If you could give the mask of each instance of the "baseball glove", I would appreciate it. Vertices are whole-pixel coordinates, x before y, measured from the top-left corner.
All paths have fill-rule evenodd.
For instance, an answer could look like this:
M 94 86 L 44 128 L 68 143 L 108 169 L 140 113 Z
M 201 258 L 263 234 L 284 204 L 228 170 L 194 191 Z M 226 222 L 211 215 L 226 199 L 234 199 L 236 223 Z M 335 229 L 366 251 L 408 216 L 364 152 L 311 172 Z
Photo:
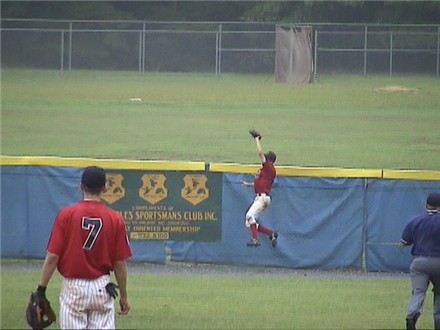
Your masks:
M 249 134 L 255 139 L 256 138 L 258 138 L 260 141 L 262 137 L 260 133 L 256 130 L 252 128 L 252 129 L 249 130 Z
M 49 326 L 56 321 L 56 317 L 55 313 L 51 307 L 50 304 L 45 295 L 45 289 L 39 287 L 36 292 L 31 293 L 27 309 L 26 310 L 26 318 L 29 325 L 32 329 L 43 329 Z

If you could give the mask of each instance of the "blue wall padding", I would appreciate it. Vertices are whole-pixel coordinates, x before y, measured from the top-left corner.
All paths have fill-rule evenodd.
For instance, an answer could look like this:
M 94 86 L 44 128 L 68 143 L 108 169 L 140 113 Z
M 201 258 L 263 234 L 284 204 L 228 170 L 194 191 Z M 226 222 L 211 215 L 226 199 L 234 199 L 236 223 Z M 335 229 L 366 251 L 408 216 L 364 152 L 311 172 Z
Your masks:
M 405 247 L 394 246 L 388 243 L 399 242 L 403 230 L 405 226 L 412 218 L 420 213 L 424 210 L 427 196 L 432 192 L 440 192 L 440 181 L 392 180 L 383 180 L 375 179 L 369 181 L 367 191 L 367 198 L 366 202 L 367 208 L 367 228 L 368 232 L 366 250 L 366 263 L 367 269 L 375 271 L 387 270 L 408 271 L 411 259 L 410 248 Z
M 245 214 L 254 197 L 253 188 L 241 186 L 241 180 L 250 181 L 254 178 L 246 174 L 223 174 L 222 185 L 222 240 L 218 242 L 132 241 L 133 261 L 161 263 L 172 261 L 245 265 L 273 266 L 293 268 L 348 269 L 364 269 L 374 271 L 407 271 L 411 260 L 410 249 L 397 246 L 404 227 L 412 217 L 423 211 L 427 195 L 431 192 L 440 191 L 440 181 L 396 180 L 355 178 L 277 177 L 271 194 L 272 204 L 260 220 L 261 224 L 279 232 L 279 242 L 277 248 L 273 249 L 268 238 L 260 234 L 261 247 L 252 249 L 246 246 L 251 236 L 244 224 Z M 75 203 L 82 198 L 79 183 L 82 169 L 70 167 L 26 166 L 1 166 L 1 258 L 44 258 L 46 246 L 56 214 L 61 208 Z

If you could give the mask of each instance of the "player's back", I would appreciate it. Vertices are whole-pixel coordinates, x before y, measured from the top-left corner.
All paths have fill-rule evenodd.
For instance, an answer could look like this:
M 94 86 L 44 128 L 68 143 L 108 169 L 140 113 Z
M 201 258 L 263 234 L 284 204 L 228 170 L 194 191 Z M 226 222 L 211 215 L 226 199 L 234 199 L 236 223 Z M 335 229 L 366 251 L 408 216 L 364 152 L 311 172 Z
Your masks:
M 440 257 L 440 212 L 427 212 L 425 215 L 417 217 L 414 221 L 413 228 L 412 227 L 414 238 L 414 254 L 418 255 L 434 257 Z
M 270 194 L 272 185 L 274 180 L 276 176 L 276 170 L 272 162 L 268 161 L 266 161 L 263 165 L 255 180 L 254 184 L 254 188 L 256 193 L 265 193 L 269 195 Z
M 118 260 L 124 260 L 117 255 L 127 251 L 118 251 L 118 243 L 126 239 L 125 223 L 119 214 L 109 208 L 101 202 L 95 201 L 83 201 L 70 207 L 65 208 L 58 214 L 52 235 L 48 246 L 48 250 L 60 256 L 60 260 L 58 264 L 59 271 L 64 277 L 71 278 L 96 278 L 105 274 L 109 274 L 113 267 L 114 262 Z

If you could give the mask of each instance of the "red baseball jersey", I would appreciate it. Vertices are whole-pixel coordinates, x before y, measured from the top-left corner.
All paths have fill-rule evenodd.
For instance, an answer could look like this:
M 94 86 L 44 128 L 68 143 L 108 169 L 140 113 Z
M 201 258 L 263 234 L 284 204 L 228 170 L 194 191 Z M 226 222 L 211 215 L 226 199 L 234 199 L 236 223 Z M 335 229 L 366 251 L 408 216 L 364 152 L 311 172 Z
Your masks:
M 254 189 L 256 194 L 263 193 L 270 195 L 272 185 L 276 176 L 276 170 L 273 163 L 269 161 L 265 161 L 267 162 L 263 163 L 262 167 L 257 175 L 255 180 L 254 183 Z
M 47 247 L 48 251 L 59 256 L 58 270 L 63 277 L 68 278 L 94 279 L 109 273 L 113 270 L 115 262 L 125 260 L 133 255 L 128 240 L 124 221 L 120 214 L 98 201 L 82 201 L 74 205 L 63 209 L 57 215 Z

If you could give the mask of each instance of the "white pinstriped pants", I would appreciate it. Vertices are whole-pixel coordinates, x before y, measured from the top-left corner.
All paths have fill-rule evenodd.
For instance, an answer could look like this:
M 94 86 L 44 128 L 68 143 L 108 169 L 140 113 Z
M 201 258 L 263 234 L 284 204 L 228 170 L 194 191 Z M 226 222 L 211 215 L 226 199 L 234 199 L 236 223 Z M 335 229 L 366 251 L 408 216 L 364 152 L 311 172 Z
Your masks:
M 104 287 L 110 282 L 110 275 L 105 275 L 93 280 L 83 279 L 63 279 L 60 297 L 60 325 L 61 329 L 115 329 L 115 314 L 114 299 L 109 296 Z
M 263 194 L 257 194 L 254 199 L 253 203 L 249 208 L 246 214 L 245 219 L 245 225 L 248 229 L 252 224 L 257 224 L 258 219 L 263 211 L 265 211 L 269 206 L 271 202 L 271 198 L 269 195 Z

